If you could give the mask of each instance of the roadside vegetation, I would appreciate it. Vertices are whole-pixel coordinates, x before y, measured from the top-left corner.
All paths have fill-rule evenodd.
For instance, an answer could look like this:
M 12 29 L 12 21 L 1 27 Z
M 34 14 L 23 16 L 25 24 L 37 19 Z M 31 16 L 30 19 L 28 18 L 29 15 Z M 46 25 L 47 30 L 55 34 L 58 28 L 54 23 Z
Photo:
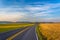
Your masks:
M 39 28 L 39 24 L 36 28 L 37 36 L 38 36 L 38 40 L 46 40 L 46 38 L 44 38 L 44 37 L 40 31 Z
M 27 23 L 10 23 L 8 24 L 0 24 L 0 33 L 3 32 L 4 32 L 17 29 L 19 28 L 26 27 L 34 25 L 35 24 Z
M 38 40 L 42 40 L 42 35 L 41 37 L 39 29 L 40 28 L 36 27 L 37 37 L 38 35 Z
M 6 32 L 12 30 L 18 29 L 18 27 L 13 27 L 15 28 L 10 27 L 12 28 L 0 28 L 0 34 L 2 32 Z

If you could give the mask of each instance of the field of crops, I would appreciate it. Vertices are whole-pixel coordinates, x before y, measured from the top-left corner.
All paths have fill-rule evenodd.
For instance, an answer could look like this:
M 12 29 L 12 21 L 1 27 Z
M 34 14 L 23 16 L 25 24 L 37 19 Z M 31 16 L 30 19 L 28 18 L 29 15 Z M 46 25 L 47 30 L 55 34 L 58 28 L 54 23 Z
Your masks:
M 4 32 L 17 29 L 22 27 L 26 27 L 34 25 L 35 24 L 27 23 L 11 23 L 7 24 L 0 24 L 0 32 Z
M 60 40 L 60 23 L 40 23 L 39 25 L 39 29 L 43 36 L 44 35 L 47 39 L 48 40 Z

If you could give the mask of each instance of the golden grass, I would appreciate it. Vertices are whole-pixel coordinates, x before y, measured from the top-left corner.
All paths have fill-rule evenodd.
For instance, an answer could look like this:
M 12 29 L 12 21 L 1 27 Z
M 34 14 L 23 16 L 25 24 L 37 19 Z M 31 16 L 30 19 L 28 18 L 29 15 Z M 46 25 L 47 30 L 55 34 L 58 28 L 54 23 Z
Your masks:
M 60 40 L 60 23 L 40 23 L 39 26 L 39 28 L 43 36 L 44 35 L 46 38 L 47 36 L 47 40 Z

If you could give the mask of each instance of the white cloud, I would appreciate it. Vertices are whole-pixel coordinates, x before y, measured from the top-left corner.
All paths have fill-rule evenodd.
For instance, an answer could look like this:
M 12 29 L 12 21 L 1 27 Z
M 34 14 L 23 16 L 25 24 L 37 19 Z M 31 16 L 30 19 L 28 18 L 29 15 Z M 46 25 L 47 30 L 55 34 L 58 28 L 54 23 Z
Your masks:
M 52 8 L 60 7 L 60 3 L 50 4 L 52 3 L 48 4 L 50 3 L 44 5 L 40 5 L 32 6 L 34 5 L 29 5 L 25 7 L 27 10 L 34 11 L 39 11 L 37 10 L 41 11 L 48 10 Z
M 13 10 L 9 8 L 3 8 L 1 9 L 0 10 L 0 21 L 15 21 L 20 20 L 18 19 L 25 17 L 23 16 L 27 15 L 22 12 L 19 12 L 18 10 L 18 12 Z M 11 10 L 12 10 L 12 12 L 8 12 Z
M 5 14 L 0 14 L 0 21 L 17 21 L 19 19 L 24 17 L 24 15 L 22 14 L 16 14 L 18 13 L 14 14 L 7 14 L 3 13 Z
M 57 14 L 55 12 L 58 11 L 60 9 L 59 7 L 60 7 L 60 3 L 52 4 L 50 3 L 50 4 L 40 5 L 38 6 L 37 4 L 36 6 L 32 6 L 32 5 L 30 5 L 25 7 L 26 10 L 29 10 L 31 14 L 31 16 L 33 14 L 34 17 L 33 18 L 31 18 L 32 21 L 37 21 L 38 23 L 39 21 L 46 21 L 47 22 L 47 21 L 58 21 L 60 18 L 58 19 L 57 18 L 54 18 L 54 14 L 53 13 Z M 42 18 L 41 16 L 44 16 L 44 18 Z M 49 17 L 49 18 L 46 18 L 46 17 Z M 59 8 L 58 10 L 57 8 Z M 52 19 L 51 17 L 53 17 Z M 56 9 L 55 8 L 56 8 Z M 57 10 L 56 9 L 57 9 Z M 40 16 L 40 17 L 39 16 Z M 57 17 L 57 16 L 56 17 Z
M 21 8 L 17 6 L 17 7 L 0 8 L 0 21 L 18 21 L 19 20 L 20 21 L 40 22 L 40 21 L 57 21 L 58 20 L 57 18 L 50 18 L 51 16 L 54 16 L 52 15 L 52 11 L 54 13 L 56 10 L 53 9 L 56 8 L 60 7 L 60 3 L 56 3 L 56 4 L 45 4 L 45 5 L 40 5 L 38 6 L 38 5 L 34 6 L 33 5 L 27 5 L 27 6 L 25 6 L 24 8 Z M 49 18 L 46 18 L 47 16 L 49 16 Z M 44 18 L 41 17 L 41 16 L 44 16 Z M 40 16 L 40 17 L 39 17 Z
M 52 12 L 54 13 L 55 11 L 59 10 L 57 9 L 57 10 L 55 8 L 57 8 L 60 7 L 60 3 L 51 4 L 51 3 L 50 4 L 40 5 L 38 6 L 37 4 L 36 6 L 30 5 L 25 7 L 25 9 L 30 11 L 30 13 L 34 13 L 34 16 L 47 16 L 47 15 L 50 16 Z M 55 10 L 54 10 L 55 9 Z
M 53 15 L 49 13 L 53 12 L 51 10 L 49 11 L 45 11 L 38 13 L 34 14 L 34 16 L 51 16 Z
M 53 18 L 55 17 L 52 17 L 48 18 L 42 18 L 45 19 L 41 21 L 43 22 L 60 22 L 60 17 L 57 17 Z

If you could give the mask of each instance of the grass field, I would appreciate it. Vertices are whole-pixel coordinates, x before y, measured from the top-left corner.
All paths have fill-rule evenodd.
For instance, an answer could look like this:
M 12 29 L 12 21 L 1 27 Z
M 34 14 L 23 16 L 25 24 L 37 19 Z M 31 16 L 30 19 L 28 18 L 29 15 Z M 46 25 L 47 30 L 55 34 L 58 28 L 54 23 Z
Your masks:
M 43 36 L 44 35 L 47 39 L 48 40 L 60 40 L 60 23 L 40 23 L 39 25 L 39 29 Z
M 43 38 L 39 30 L 39 27 L 37 25 L 36 30 L 38 38 L 38 40 L 43 40 Z
M 27 23 L 11 23 L 9 24 L 0 24 L 0 33 L 3 32 L 4 32 L 17 29 L 22 27 L 26 27 L 34 25 L 35 24 Z

